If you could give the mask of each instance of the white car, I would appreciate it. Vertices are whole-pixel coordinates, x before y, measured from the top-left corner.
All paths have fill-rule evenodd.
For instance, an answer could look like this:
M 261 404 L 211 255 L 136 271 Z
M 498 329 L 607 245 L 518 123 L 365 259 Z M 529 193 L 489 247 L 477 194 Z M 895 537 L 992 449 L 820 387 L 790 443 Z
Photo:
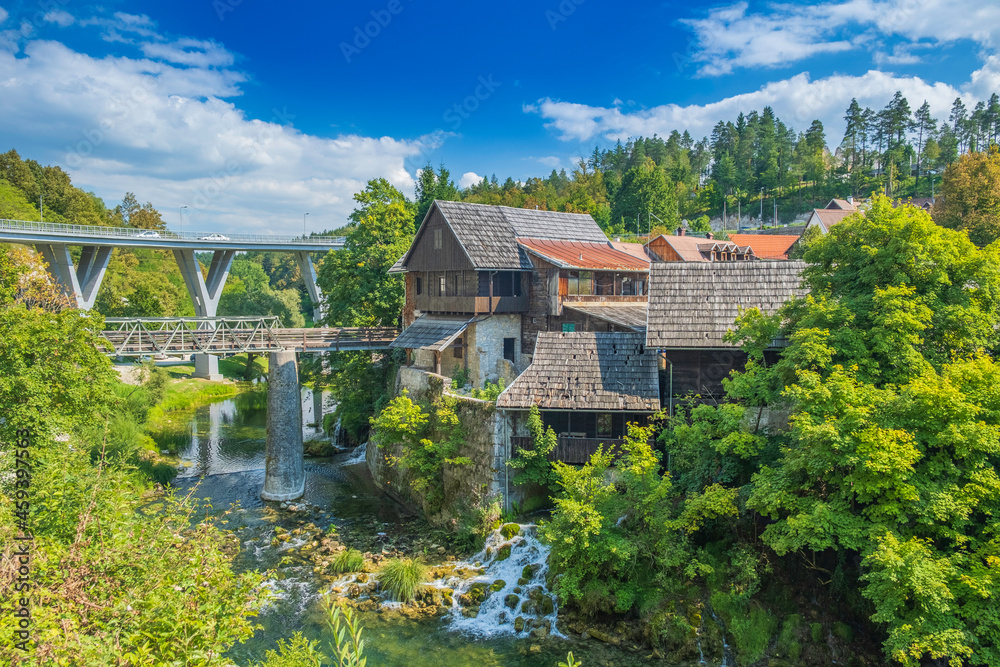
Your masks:
M 200 237 L 200 240 L 217 241 L 226 241 L 230 240 L 230 238 L 221 234 L 215 233 L 206 236 Z
M 146 230 L 137 234 L 137 237 L 142 238 L 161 238 L 157 231 L 150 230 Z

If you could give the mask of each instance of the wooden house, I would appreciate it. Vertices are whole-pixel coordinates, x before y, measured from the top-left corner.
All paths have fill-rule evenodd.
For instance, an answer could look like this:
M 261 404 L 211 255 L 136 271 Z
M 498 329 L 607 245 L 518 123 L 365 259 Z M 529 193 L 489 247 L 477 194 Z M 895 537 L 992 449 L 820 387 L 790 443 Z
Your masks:
M 796 261 L 757 261 L 718 263 L 675 262 L 655 262 L 651 268 L 646 344 L 648 348 L 659 351 L 666 403 L 671 410 L 676 397 L 696 394 L 707 400 L 721 401 L 724 395 L 722 380 L 733 370 L 742 370 L 746 361 L 745 354 L 735 345 L 723 339 L 741 312 L 756 307 L 766 314 L 772 314 L 791 298 L 804 295 L 805 291 L 801 286 L 801 272 L 806 264 Z
M 822 234 L 826 234 L 831 227 L 842 221 L 849 216 L 865 210 L 860 202 L 856 202 L 853 197 L 849 197 L 845 200 L 833 198 L 824 209 L 814 209 L 807 220 L 806 229 L 817 226 Z
M 743 246 L 731 241 L 714 240 L 712 233 L 706 238 L 687 235 L 683 228 L 679 228 L 676 235 L 661 235 L 649 240 L 646 245 L 652 260 L 664 262 L 713 262 L 748 261 L 756 258 L 750 246 Z
M 788 255 L 794 245 L 799 239 L 800 235 L 768 234 L 734 234 L 729 234 L 729 240 L 739 246 L 749 248 L 755 258 L 765 260 L 779 260 L 788 259 Z
M 497 407 L 511 416 L 511 449 L 532 447 L 526 426 L 527 413 L 534 405 L 539 408 L 544 426 L 553 428 L 558 437 L 559 447 L 550 457 L 569 463 L 585 463 L 601 443 L 607 447 L 622 444 L 629 422 L 644 424 L 650 415 L 661 407 L 656 352 L 645 347 L 645 334 L 632 332 L 541 332 L 538 337 L 532 364 L 499 396 Z
M 639 244 L 611 244 L 590 215 L 443 201 L 434 201 L 407 252 L 390 270 L 405 274 L 406 296 L 403 317 L 405 331 L 392 345 L 406 350 L 411 363 L 448 376 L 466 368 L 475 385 L 504 376 L 511 378 L 529 364 L 538 332 L 565 329 L 636 330 L 644 324 L 649 261 Z M 631 310 L 610 310 L 631 304 Z

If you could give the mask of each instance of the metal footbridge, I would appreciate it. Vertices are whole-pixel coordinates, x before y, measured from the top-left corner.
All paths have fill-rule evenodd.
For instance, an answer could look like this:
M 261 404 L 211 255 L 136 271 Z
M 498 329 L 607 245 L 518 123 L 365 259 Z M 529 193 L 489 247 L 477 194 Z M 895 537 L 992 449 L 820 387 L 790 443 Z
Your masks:
M 341 328 L 282 328 L 279 317 L 263 317 L 177 318 L 107 318 L 101 336 L 109 343 L 108 356 L 133 357 L 194 353 L 218 355 L 288 351 L 305 352 L 363 351 L 388 349 L 390 344 L 400 333 L 399 329 L 383 327 Z

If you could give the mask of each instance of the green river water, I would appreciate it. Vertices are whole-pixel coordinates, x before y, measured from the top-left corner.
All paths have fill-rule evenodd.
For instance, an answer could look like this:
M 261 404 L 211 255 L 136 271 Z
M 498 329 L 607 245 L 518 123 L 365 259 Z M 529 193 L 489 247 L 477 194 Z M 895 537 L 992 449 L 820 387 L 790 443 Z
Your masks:
M 265 429 L 265 414 L 261 407 L 239 397 L 200 407 L 190 418 L 190 436 L 180 449 L 182 468 L 173 485 L 183 492 L 195 487 L 194 496 L 203 499 L 204 512 L 219 515 L 224 528 L 233 531 L 242 544 L 234 566 L 240 570 L 275 571 L 267 584 L 276 597 L 257 620 L 263 626 L 250 641 L 234 648 L 229 655 L 236 665 L 252 665 L 280 640 L 299 630 L 312 639 L 328 640 L 323 623 L 322 596 L 331 586 L 313 574 L 312 568 L 293 557 L 295 541 L 272 546 L 276 525 L 291 531 L 308 521 L 325 530 L 334 526 L 340 535 L 369 547 L 368 552 L 383 548 L 405 551 L 415 537 L 426 533 L 430 528 L 376 488 L 363 463 L 351 463 L 351 453 L 341 454 L 328 459 L 307 459 L 306 492 L 302 502 L 312 509 L 298 513 L 281 510 L 258 499 L 263 480 Z M 369 667 L 519 666 L 554 666 L 570 652 L 587 667 L 668 664 L 651 658 L 649 649 L 619 648 L 590 639 L 551 637 L 539 640 L 505 634 L 485 638 L 482 632 L 456 629 L 451 616 L 412 620 L 387 611 L 361 613 Z M 311 391 L 303 389 L 304 423 L 313 422 Z M 306 437 L 319 435 L 312 428 L 306 427 Z M 432 566 L 440 562 L 443 556 L 426 561 Z

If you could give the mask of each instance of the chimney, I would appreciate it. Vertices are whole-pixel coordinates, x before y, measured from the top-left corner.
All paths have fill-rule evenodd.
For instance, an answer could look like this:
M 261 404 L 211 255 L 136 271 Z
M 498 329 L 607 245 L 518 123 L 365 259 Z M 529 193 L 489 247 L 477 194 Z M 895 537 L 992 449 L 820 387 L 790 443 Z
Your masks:
M 678 227 L 677 230 L 677 236 L 685 236 L 686 234 L 686 230 L 682 227 Z
M 712 232 L 708 232 L 706 238 L 709 240 L 714 240 L 714 235 Z
M 852 196 L 848 196 L 847 198 L 847 202 L 852 206 L 854 206 L 854 197 Z

